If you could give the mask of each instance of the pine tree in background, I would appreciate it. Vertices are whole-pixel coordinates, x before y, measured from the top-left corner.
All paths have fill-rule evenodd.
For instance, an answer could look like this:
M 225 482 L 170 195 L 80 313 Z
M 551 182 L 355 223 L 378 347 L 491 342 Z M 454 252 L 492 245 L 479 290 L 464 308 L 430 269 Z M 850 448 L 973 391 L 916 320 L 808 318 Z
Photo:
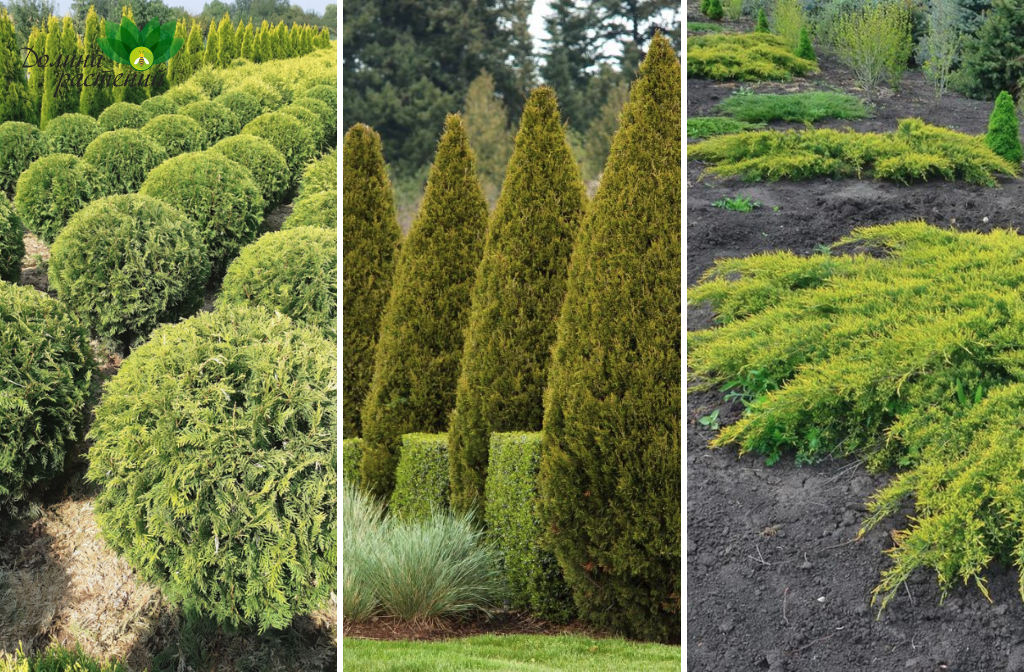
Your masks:
M 802 58 L 816 62 L 817 58 L 812 46 L 808 31 L 805 25 L 801 30 L 798 45 L 794 55 Z
M 239 55 L 238 48 L 235 42 L 235 31 L 228 13 L 225 13 L 219 24 L 217 32 L 217 63 L 220 67 L 225 68 L 229 66 L 232 60 Z
M 706 14 L 708 18 L 714 21 L 719 21 L 724 17 L 724 12 L 720 0 L 708 0 L 708 8 Z
M 193 21 L 186 42 L 179 54 L 178 63 L 174 66 L 172 85 L 178 85 L 187 81 L 202 64 L 203 54 L 203 40 L 200 26 L 198 21 Z
M 557 321 L 564 296 L 572 244 L 585 212 L 585 188 L 563 129 L 554 90 L 543 86 L 532 92 L 524 111 L 498 203 L 488 225 L 483 254 L 472 292 L 471 310 L 457 388 L 456 408 L 448 434 L 452 508 L 463 510 L 482 509 L 491 432 L 540 431 L 543 419 L 543 397 Z
M 764 33 L 769 33 L 770 29 L 768 23 L 765 12 L 762 7 L 758 12 L 755 32 Z
M 621 81 L 611 88 L 599 110 L 597 117 L 593 120 L 587 130 L 583 150 L 583 170 L 585 179 L 589 181 L 598 179 L 602 172 L 610 151 L 613 138 L 619 126 L 619 117 L 629 95 L 629 87 L 627 81 Z
M 254 61 L 253 53 L 255 36 L 251 20 L 243 29 L 241 47 L 241 56 L 247 60 Z
M 15 31 L 11 18 L 6 9 L 0 6 L 0 124 L 9 121 L 35 122 L 25 70 L 19 57 Z
M 28 87 L 29 103 L 33 118 L 37 124 L 41 114 L 42 99 L 44 94 L 45 68 L 36 65 L 28 67 Z M 40 57 L 45 53 L 45 45 L 48 34 L 34 25 L 29 38 L 28 46 Z
M 681 150 L 680 65 L 667 39 L 657 34 L 633 84 L 595 200 L 590 207 L 574 247 L 545 398 L 544 439 L 540 468 L 541 510 L 548 545 L 557 558 L 583 620 L 640 639 L 677 641 L 681 625 L 681 492 L 679 483 L 681 424 L 681 272 Z
M 1018 57 L 1021 52 L 1024 29 L 1024 0 L 993 0 L 990 10 L 985 13 L 984 22 L 973 38 L 966 41 L 963 48 L 962 66 L 954 81 L 955 86 L 968 96 L 981 99 L 994 99 L 1002 90 L 1016 90 L 1024 74 L 1024 59 Z
M 150 74 L 153 76 L 147 89 L 148 97 L 152 97 L 157 96 L 169 90 L 172 83 L 172 74 L 171 70 L 181 51 L 181 50 L 166 62 L 154 66 L 145 74 Z M 184 49 L 184 41 L 187 36 L 186 29 L 186 18 L 181 18 L 175 22 L 175 27 L 174 38 L 178 38 L 182 39 L 182 46 Z M 162 75 L 157 79 L 156 74 Z
M 293 24 L 288 34 L 289 44 L 289 53 L 290 57 L 302 55 L 302 27 L 298 24 Z
M 217 24 L 212 20 L 208 29 L 206 45 L 202 64 L 216 68 L 219 63 L 219 44 L 217 28 Z
M 272 43 L 273 49 L 273 60 L 289 59 L 290 51 L 287 28 L 281 20 L 277 25 L 273 32 L 273 39 Z
M 371 384 L 361 416 L 363 439 L 362 477 L 364 485 L 376 496 L 386 500 L 393 490 L 401 436 L 411 432 L 439 433 L 445 431 L 452 410 L 470 304 L 470 292 L 481 256 L 487 217 L 487 205 L 476 175 L 475 160 L 460 116 L 448 115 L 419 211 L 402 246 L 389 301 L 382 319 Z
M 343 188 L 343 314 L 344 318 L 343 347 L 345 354 L 343 365 L 344 438 L 356 438 L 362 435 L 361 411 L 372 379 L 374 358 L 381 320 L 391 289 L 395 263 L 397 259 L 401 233 L 397 223 L 392 189 L 383 155 L 379 135 L 368 126 L 357 124 L 346 133 L 343 140 L 344 183 Z
M 987 133 L 985 137 L 986 145 L 995 153 L 1016 165 L 1021 163 L 1024 153 L 1019 133 L 1019 122 L 1016 111 L 1013 98 L 1007 91 L 1002 91 L 996 99 L 994 107 L 989 120 Z
M 235 31 L 234 42 L 236 53 L 236 57 L 242 57 L 242 46 L 244 38 L 245 28 L 244 22 L 240 19 Z
M 183 68 L 187 67 L 188 55 L 188 34 L 187 30 L 186 19 L 182 18 L 176 23 L 175 36 L 183 38 L 183 44 L 179 52 L 168 61 L 167 80 L 169 85 L 175 85 L 184 80 L 180 79 Z
M 513 136 L 507 125 L 507 111 L 495 93 L 493 77 L 484 69 L 470 85 L 464 104 L 466 131 L 477 158 L 477 168 L 487 201 L 492 206 L 497 200 L 505 173 L 505 169 L 513 149 Z

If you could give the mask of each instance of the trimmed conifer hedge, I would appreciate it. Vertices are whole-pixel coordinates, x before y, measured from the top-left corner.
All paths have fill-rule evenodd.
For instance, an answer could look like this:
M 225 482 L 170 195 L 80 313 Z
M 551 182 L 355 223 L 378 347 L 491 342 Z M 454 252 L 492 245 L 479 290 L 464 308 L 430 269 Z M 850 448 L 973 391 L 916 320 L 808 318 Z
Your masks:
M 336 585 L 337 511 L 336 346 L 314 330 L 297 326 L 287 317 L 248 307 L 226 306 L 159 329 L 125 360 L 117 375 L 107 383 L 91 431 L 88 478 L 103 487 L 95 502 L 96 519 L 107 540 L 145 579 L 157 583 L 170 601 L 229 626 L 257 625 L 260 630 L 285 628 L 294 616 L 323 607 Z
M 86 331 L 75 316 L 61 303 L 32 288 L 0 282 L 0 503 L 24 499 L 30 487 L 62 473 L 67 449 L 79 439 L 93 387 L 95 366 Z
M 310 162 L 304 170 L 300 182 L 300 196 L 310 195 L 325 191 L 338 191 L 337 173 L 337 150 L 332 149 L 314 161 Z
M 102 132 L 98 122 L 90 116 L 77 113 L 67 113 L 48 122 L 44 135 L 52 152 L 72 154 L 81 157 L 90 143 Z
M 101 130 L 105 132 L 121 129 L 140 129 L 150 120 L 150 115 L 138 104 L 127 102 L 116 102 L 108 107 L 99 115 L 98 120 Z
M 503 571 L 508 582 L 512 606 L 555 622 L 567 622 L 576 616 L 572 596 L 562 576 L 562 572 L 554 555 L 541 545 L 545 530 L 539 511 L 538 473 L 542 441 L 542 433 L 495 433 L 490 436 L 488 473 L 485 490 L 485 519 L 489 538 L 498 551 Z
M 259 189 L 265 201 L 265 212 L 270 210 L 281 202 L 289 188 L 290 176 L 287 164 L 283 156 L 272 144 L 262 138 L 252 135 L 236 135 L 224 139 L 216 143 L 211 150 L 222 154 L 248 171 Z
M 206 146 L 211 146 L 224 138 L 236 135 L 240 132 L 241 126 L 236 115 L 225 106 L 213 101 L 198 101 L 181 108 L 179 114 L 191 117 L 201 126 L 205 134 Z
M 87 148 L 83 159 L 94 167 L 102 175 L 105 189 L 107 194 L 123 194 L 137 192 L 150 171 L 168 159 L 166 151 L 150 137 L 135 129 L 121 129 L 106 132 L 97 137 Z
M 540 429 L 543 421 L 543 398 L 558 316 L 563 302 L 571 248 L 584 214 L 585 189 L 562 124 L 554 91 L 547 86 L 533 90 L 524 110 L 499 200 L 488 225 L 483 254 L 473 287 L 468 327 L 457 387 L 456 409 L 450 427 L 452 507 L 465 511 L 482 502 L 491 432 Z
M 281 226 L 283 230 L 305 227 L 321 228 L 335 231 L 337 227 L 337 190 L 330 190 L 304 195 L 295 202 L 291 213 Z
M 362 438 L 348 438 L 342 441 L 343 482 L 346 487 L 350 487 L 357 489 L 361 487 L 361 480 L 360 466 L 362 455 Z M 343 409 L 345 413 L 348 409 Z
M 31 123 L 8 121 L 0 125 L 0 190 L 9 196 L 13 197 L 19 176 L 37 159 L 49 153 L 49 144 L 39 128 Z
M 203 305 L 205 285 L 211 273 L 204 233 L 180 212 L 161 201 L 142 195 L 131 194 L 107 197 L 94 202 L 72 217 L 68 225 L 52 245 L 48 272 L 50 286 L 67 305 L 79 315 L 95 334 L 127 346 L 150 333 L 159 323 L 174 322 L 195 312 Z
M 283 155 L 289 168 L 291 186 L 297 185 L 299 177 L 307 162 L 316 156 L 316 144 L 313 134 L 307 129 L 293 116 L 279 112 L 270 112 L 262 115 L 245 125 L 241 133 L 265 138 Z
M 396 470 L 394 491 L 390 503 L 390 514 L 406 521 L 425 520 L 434 512 L 446 509 L 450 493 L 449 478 L 448 439 L 446 434 L 411 433 L 401 436 L 401 453 Z
M 315 98 L 301 97 L 295 100 L 289 107 L 299 107 L 307 109 L 319 115 L 324 126 L 325 134 L 328 145 L 334 147 L 337 145 L 337 113 L 335 108 Z
M 142 127 L 141 131 L 156 141 L 166 152 L 170 159 L 183 153 L 203 151 L 206 144 L 206 133 L 196 120 L 182 114 L 163 114 L 152 118 Z
M 279 108 L 278 112 L 292 116 L 308 131 L 313 141 L 316 152 L 321 152 L 326 150 L 329 146 L 328 137 L 326 131 L 326 125 L 321 119 L 320 115 L 302 106 L 298 106 L 291 104 Z
M 681 336 L 681 148 L 680 65 L 666 38 L 657 34 L 630 90 L 600 185 L 575 244 L 545 398 L 544 441 L 540 470 L 542 513 L 551 544 L 583 619 L 631 637 L 677 642 L 681 625 L 681 493 L 679 480 L 681 424 L 680 356 Z
M 70 154 L 50 154 L 35 161 L 22 174 L 18 180 L 14 203 L 26 228 L 34 233 L 47 244 L 52 244 L 72 216 L 94 199 L 102 195 L 101 188 L 104 178 L 89 164 Z
M 24 231 L 22 223 L 9 199 L 0 190 L 0 281 L 15 283 L 19 280 L 21 272 L 21 263 L 25 253 L 23 237 Z
M 225 92 L 216 97 L 213 102 L 221 104 L 233 113 L 238 120 L 241 126 L 244 126 L 257 117 L 262 111 L 259 99 L 247 92 L 239 89 L 229 91 Z
M 361 415 L 364 448 L 362 475 L 367 489 L 381 499 L 389 498 L 393 488 L 401 435 L 413 432 L 437 433 L 446 429 L 449 414 L 453 410 L 465 329 L 468 321 L 471 289 L 482 252 L 488 209 L 476 172 L 474 153 L 470 147 L 463 122 L 458 115 L 448 115 L 429 176 L 423 201 L 407 238 L 403 242 L 390 297 L 381 321 L 372 380 Z

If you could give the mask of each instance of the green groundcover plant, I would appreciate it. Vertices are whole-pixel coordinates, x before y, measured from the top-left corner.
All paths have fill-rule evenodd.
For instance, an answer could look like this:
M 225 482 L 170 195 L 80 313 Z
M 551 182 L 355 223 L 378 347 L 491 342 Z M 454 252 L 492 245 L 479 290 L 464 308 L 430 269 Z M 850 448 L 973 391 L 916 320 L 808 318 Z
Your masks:
M 744 131 L 764 128 L 764 124 L 751 124 L 728 117 L 688 117 L 686 121 L 687 125 L 687 137 L 693 139 L 705 139 L 713 136 L 739 133 Z
M 52 244 L 72 216 L 92 200 L 101 195 L 102 176 L 89 164 L 70 154 L 51 154 L 34 161 L 18 180 L 14 203 L 26 228 L 34 233 L 46 243 Z
M 258 309 L 231 305 L 159 329 L 126 359 L 117 375 L 107 383 L 92 428 L 88 478 L 103 487 L 95 502 L 96 519 L 106 539 L 146 580 L 157 582 L 170 602 L 229 626 L 254 625 L 261 631 L 286 627 L 294 616 L 322 607 L 336 586 L 337 511 L 336 346 L 314 330 L 296 326 L 289 318 Z
M 0 281 L 15 283 L 19 280 L 21 272 L 21 263 L 25 253 L 23 237 L 24 231 L 22 223 L 9 199 L 0 190 Z
M 44 135 L 50 146 L 50 150 L 55 153 L 65 153 L 82 156 L 88 146 L 102 131 L 97 121 L 88 115 L 76 113 L 68 113 L 51 120 L 47 125 Z
M 801 93 L 783 94 L 760 94 L 750 93 L 734 94 L 718 105 L 720 111 L 739 121 L 755 124 L 776 121 L 800 122 L 811 123 L 825 119 L 855 120 L 869 117 L 869 109 L 858 97 L 849 94 L 825 91 L 814 91 Z
M 993 152 L 985 143 L 985 139 L 926 124 L 917 118 L 900 120 L 897 131 L 885 133 L 860 133 L 849 130 L 817 129 L 780 131 L 768 130 L 715 137 L 688 147 L 688 158 L 706 161 L 712 166 L 704 174 L 722 177 L 739 175 L 748 180 L 808 179 L 816 177 L 862 177 L 866 175 L 905 183 L 940 178 L 950 181 L 960 180 L 985 186 L 997 186 L 996 176 L 1017 177 L 1019 168 Z
M 687 38 L 687 77 L 721 80 L 756 81 L 771 80 L 788 81 L 795 76 L 804 76 L 818 71 L 816 62 L 796 56 L 787 42 L 779 36 L 763 33 L 722 33 Z
M 798 257 L 786 251 L 719 261 L 689 293 L 691 305 L 710 303 L 721 326 L 689 334 L 689 366 L 695 388 L 721 387 L 746 406 L 742 418 L 720 431 L 712 445 L 738 444 L 741 452 L 758 452 L 771 463 L 790 453 L 802 464 L 834 454 L 861 456 L 873 470 L 900 467 L 907 469 L 872 498 L 867 529 L 897 512 L 911 498 L 917 511 L 890 551 L 894 564 L 884 572 L 875 594 L 883 607 L 911 572 L 920 567 L 934 568 L 944 594 L 958 583 L 973 582 L 985 591 L 984 571 L 994 561 L 1012 564 L 1024 575 L 1024 495 L 1021 490 L 1019 456 L 1024 446 L 1024 292 L 1024 239 L 1014 231 L 998 230 L 985 234 L 949 231 L 916 221 L 856 230 L 836 245 L 846 253 Z

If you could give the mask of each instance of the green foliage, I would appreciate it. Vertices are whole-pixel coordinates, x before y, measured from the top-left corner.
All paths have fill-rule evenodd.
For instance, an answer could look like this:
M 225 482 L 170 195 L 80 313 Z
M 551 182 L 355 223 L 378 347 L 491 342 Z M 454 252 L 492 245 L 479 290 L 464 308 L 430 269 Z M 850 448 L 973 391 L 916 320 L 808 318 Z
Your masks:
M 628 97 L 629 88 L 627 82 L 623 80 L 617 85 L 607 91 L 605 99 L 596 116 L 587 128 L 583 150 L 582 172 L 585 181 L 599 178 L 602 172 L 610 150 L 612 140 L 619 125 L 619 117 L 622 109 Z
M 777 36 L 763 33 L 724 33 L 717 35 L 696 36 L 687 40 L 687 73 L 689 77 L 723 80 L 756 81 L 769 80 L 788 81 L 794 76 L 802 76 L 819 71 L 814 62 L 795 56 L 785 41 Z
M 795 52 L 798 57 L 813 61 L 817 61 L 817 57 L 814 51 L 806 25 L 800 30 L 799 42 Z
M 50 67 L 44 68 L 44 89 L 40 117 L 40 128 L 44 130 L 50 120 L 66 113 L 78 111 L 80 93 L 77 87 L 64 85 L 57 93 L 57 78 L 65 72 L 63 68 L 52 67 L 54 63 L 64 59 L 73 59 L 78 57 L 78 38 L 69 15 L 64 17 L 63 22 L 55 17 L 51 16 L 48 23 L 48 32 L 45 45 L 45 53 L 49 57 Z
M 832 47 L 838 60 L 852 70 L 856 81 L 866 92 L 869 98 L 873 96 L 878 85 L 885 79 L 893 89 L 898 89 L 913 49 L 912 26 L 909 8 L 905 3 L 889 0 L 856 7 L 842 14 L 837 20 L 831 31 Z
M 310 227 L 326 229 L 333 231 L 337 229 L 337 191 L 331 190 L 305 195 L 295 202 L 292 212 L 280 227 L 284 230 L 302 227 Z
M 84 155 L 84 160 L 92 165 L 103 178 L 104 188 L 108 194 L 123 194 L 137 191 L 152 169 L 166 161 L 168 157 L 166 151 L 149 136 L 136 129 L 126 128 L 102 133 L 88 146 Z
M 9 121 L 35 122 L 35 116 L 27 83 L 26 72 L 18 53 L 19 46 L 10 14 L 5 8 L 0 8 L 0 124 Z
M 154 117 L 142 127 L 141 131 L 156 141 L 166 152 L 170 159 L 183 153 L 201 151 L 204 147 L 206 139 L 206 133 L 201 125 L 191 117 L 181 114 L 165 114 Z
M 285 103 L 283 98 L 278 90 L 260 78 L 252 78 L 238 83 L 228 90 L 228 92 L 242 91 L 257 100 L 259 104 L 260 114 L 272 112 L 278 109 Z
M 125 128 L 140 129 L 150 120 L 150 114 L 144 109 L 140 105 L 126 102 L 118 102 L 109 106 L 99 115 L 98 120 L 100 127 L 103 131 L 111 131 Z
M 764 124 L 759 123 L 755 124 L 746 123 L 729 117 L 687 117 L 687 138 L 702 139 L 719 135 L 738 133 L 744 131 L 763 128 Z
M 330 106 L 337 113 L 337 87 L 321 84 L 312 87 L 302 93 L 298 98 L 312 98 L 320 101 Z
M 74 649 L 69 649 L 55 642 L 43 650 L 26 656 L 20 643 L 17 651 L 12 654 L 0 654 L 0 672 L 128 672 L 127 668 L 116 660 L 101 662 L 83 652 L 77 643 Z
M 861 133 L 828 129 L 813 129 L 797 131 L 759 131 L 716 137 L 688 147 L 688 158 L 706 161 L 713 165 L 705 173 L 720 176 L 739 175 L 748 180 L 807 179 L 820 176 L 837 177 L 861 177 L 865 175 L 906 183 L 939 177 L 948 181 L 961 180 L 985 186 L 996 186 L 997 175 L 1017 176 L 1019 168 L 988 149 L 983 138 L 928 125 L 918 119 L 903 119 L 894 133 Z
M 298 98 L 292 103 L 288 107 L 293 109 L 297 107 L 310 110 L 318 115 L 323 126 L 327 145 L 332 147 L 337 145 L 337 113 L 333 108 L 320 100 L 315 98 Z
M 175 87 L 161 96 L 172 101 L 178 107 L 183 107 L 191 103 L 206 99 L 207 97 L 203 89 L 196 83 L 190 81 L 186 83 Z
M 290 182 L 290 177 L 285 159 L 275 147 L 262 138 L 250 135 L 235 135 L 222 140 L 213 146 L 210 151 L 221 153 L 248 171 L 263 197 L 266 212 L 279 204 L 288 190 Z
M 544 537 L 545 529 L 538 510 L 539 500 L 538 475 L 542 438 L 541 433 L 494 433 L 490 438 L 488 475 L 486 480 L 485 517 L 489 538 L 498 550 L 504 575 L 507 579 L 513 608 L 524 610 L 553 622 L 567 622 L 576 615 L 572 599 L 555 557 L 539 543 Z
M 385 515 L 382 505 L 372 497 L 347 486 L 343 491 L 343 611 L 347 621 L 364 622 L 379 616 L 392 617 L 402 622 L 435 623 L 442 619 L 497 611 L 501 605 L 505 587 L 498 566 L 497 553 L 485 542 L 484 535 L 468 515 L 455 515 L 438 509 L 425 519 L 405 520 Z
M 389 508 L 391 515 L 403 520 L 427 520 L 433 513 L 446 510 L 450 492 L 448 434 L 420 434 L 414 433 L 401 436 L 401 453 L 396 470 L 394 491 L 391 498 Z
M 287 315 L 297 322 L 303 322 L 321 331 L 326 338 L 337 341 L 337 232 L 333 229 L 328 230 L 302 227 L 267 234 L 245 247 L 228 268 L 217 304 L 239 303 L 258 306 Z
M 353 437 L 362 434 L 361 412 L 373 375 L 374 358 L 382 315 L 390 294 L 401 234 L 396 218 L 394 197 L 378 134 L 366 125 L 356 124 L 345 135 L 343 143 L 343 272 L 343 350 L 347 353 L 343 359 L 343 404 L 345 409 L 343 435 Z
M 337 511 L 336 348 L 314 330 L 296 327 L 289 318 L 246 307 L 222 307 L 176 324 L 163 326 L 125 360 L 117 375 L 107 383 L 90 434 L 88 478 L 103 487 L 95 502 L 96 519 L 108 543 L 146 580 L 159 584 L 165 596 L 173 603 L 227 625 L 258 624 L 260 630 L 285 628 L 294 616 L 322 607 L 336 586 Z
M 278 112 L 289 115 L 295 118 L 309 134 L 313 141 L 315 150 L 313 156 L 317 155 L 326 150 L 329 146 L 325 125 L 321 120 L 320 115 L 302 106 L 298 106 L 290 104 L 280 108 Z
M 218 152 L 206 152 L 183 154 L 166 161 L 151 171 L 139 190 L 140 194 L 154 197 L 176 208 L 197 224 L 204 234 L 215 278 L 221 276 L 229 263 L 243 247 L 255 239 L 262 220 L 264 204 L 260 191 L 245 168 Z
M 95 64 L 83 66 L 83 75 L 91 82 L 95 82 L 100 73 L 110 70 L 109 65 L 96 59 L 105 58 L 99 46 L 99 38 L 104 37 L 101 27 L 101 21 L 94 6 L 90 5 L 86 16 L 84 37 L 85 57 Z M 113 102 L 110 86 L 81 86 L 78 112 L 95 119 Z
M 730 21 L 737 21 L 741 19 L 743 15 L 744 0 L 721 0 L 725 18 Z
M 563 300 L 573 242 L 582 222 L 585 205 L 585 189 L 565 136 L 554 90 L 542 86 L 531 93 L 523 113 L 502 192 L 487 228 L 482 256 L 471 295 L 471 308 L 456 393 L 456 404 L 450 427 L 452 506 L 462 511 L 482 506 L 491 432 L 540 429 L 543 421 L 543 392 L 547 379 L 557 319 Z
M 233 113 L 242 127 L 254 119 L 261 113 L 261 107 L 260 100 L 244 90 L 239 89 L 235 89 L 223 93 L 216 97 L 213 101 L 221 104 Z
M 799 0 L 774 0 L 771 10 L 771 32 L 781 37 L 792 51 L 802 58 L 814 61 L 806 56 L 800 56 L 799 49 L 801 34 L 806 28 L 807 18 L 803 3 Z
M 201 58 L 203 45 L 201 30 L 198 22 L 193 22 L 184 45 L 175 57 L 168 62 L 169 66 L 168 76 L 171 84 L 176 87 L 187 81 L 195 71 L 195 63 Z
M 62 473 L 66 451 L 78 440 L 93 387 L 95 368 L 85 329 L 63 304 L 32 288 L 0 282 L 0 502 L 24 500 L 30 487 Z
M 1024 77 L 1024 61 L 1016 57 L 1024 46 L 1024 0 L 993 0 L 991 8 L 985 15 L 984 23 L 975 35 L 964 43 L 962 65 L 955 80 L 956 87 L 971 98 L 992 99 L 1002 90 L 1015 91 L 1019 81 Z
M 182 214 L 164 203 L 148 197 L 134 194 L 113 196 L 95 201 L 73 217 L 51 248 L 49 267 L 49 284 L 61 300 L 80 316 L 96 335 L 127 346 L 148 335 L 159 324 L 189 316 L 201 307 L 210 270 L 206 244 L 201 231 Z
M 47 140 L 37 127 L 29 123 L 11 121 L 0 124 L 0 190 L 12 197 L 20 175 L 33 161 L 49 152 L 49 146 Z
M 292 186 L 296 186 L 302 171 L 308 161 L 314 157 L 316 152 L 316 143 L 313 135 L 295 117 L 279 112 L 270 112 L 257 117 L 243 127 L 242 133 L 262 137 L 271 143 L 284 157 L 289 169 Z
M 23 226 L 12 204 L 4 194 L 0 191 L 0 281 L 14 283 L 20 279 L 22 258 L 26 255 L 23 239 Z
M 960 63 L 965 36 L 961 26 L 963 14 L 959 0 L 933 0 L 928 10 L 927 19 L 927 31 L 919 43 L 916 59 L 920 64 L 925 78 L 933 84 L 938 99 L 943 95 L 954 76 L 955 67 Z
M 178 112 L 179 105 L 175 102 L 174 98 L 166 94 L 162 94 L 149 98 L 141 103 L 140 106 L 146 113 L 151 118 L 164 114 L 174 114 Z
M 758 33 L 769 33 L 770 31 L 766 15 L 763 7 L 758 10 L 757 20 L 755 30 Z
M 702 22 L 687 22 L 687 32 L 697 33 L 720 32 L 724 29 L 722 25 Z
M 721 0 L 708 0 L 707 5 L 707 9 L 705 13 L 708 18 L 713 21 L 718 21 L 722 20 L 724 13 L 721 2 Z
M 540 468 L 541 511 L 548 544 L 558 560 L 583 620 L 642 639 L 677 642 L 681 625 L 681 493 L 678 477 L 681 460 L 681 368 L 679 350 L 681 339 L 681 88 L 680 65 L 666 38 L 656 35 L 630 93 L 602 180 L 575 242 L 545 396 L 544 437 Z
M 57 153 L 67 153 L 82 157 L 88 145 L 102 132 L 97 121 L 93 118 L 84 114 L 74 113 L 67 113 L 50 121 L 44 134 L 52 152 Z
M 985 138 L 986 145 L 995 153 L 1015 166 L 1020 164 L 1024 154 L 1020 139 L 1019 122 L 1013 98 L 1008 92 L 1002 91 L 997 98 L 988 125 L 988 129 Z
M 214 98 L 223 92 L 225 81 L 224 75 L 219 70 L 207 65 L 205 65 L 196 71 L 189 80 L 189 84 L 199 87 L 205 97 Z
M 41 111 L 42 99 L 44 95 L 45 73 L 45 68 L 38 65 L 38 58 L 36 64 L 29 67 L 26 71 L 29 77 L 28 84 L 29 101 L 33 115 L 33 119 L 38 119 Z M 45 53 L 46 32 L 33 24 L 28 45 L 37 54 Z
M 197 122 L 205 133 L 205 146 L 210 146 L 227 137 L 237 135 L 242 128 L 234 113 L 221 104 L 211 101 L 197 101 L 186 106 L 180 110 L 180 114 L 191 118 Z
M 211 21 L 208 28 L 207 37 L 202 62 L 202 66 L 217 67 L 219 64 L 219 35 L 217 31 L 217 26 L 215 22 Z
M 502 187 L 506 165 L 512 152 L 514 134 L 508 127 L 508 114 L 501 100 L 496 95 L 493 78 L 485 69 L 469 84 L 464 105 L 467 131 L 470 142 L 478 158 L 477 165 L 481 182 L 489 203 L 495 202 Z
M 101 194 L 99 186 L 102 179 L 90 165 L 71 154 L 51 154 L 34 161 L 18 180 L 14 203 L 26 228 L 48 244 L 52 244 L 72 216 Z
M 324 191 L 338 191 L 337 174 L 337 150 L 332 150 L 307 165 L 303 172 L 300 182 L 300 195 L 309 195 Z
M 349 438 L 342 441 L 343 483 L 343 488 L 349 488 L 358 489 L 361 485 L 361 477 L 360 466 L 362 455 L 362 438 Z
M 361 415 L 364 450 L 362 469 L 365 486 L 382 500 L 392 493 L 401 435 L 413 432 L 440 432 L 447 429 L 448 417 L 455 404 L 455 392 L 470 309 L 470 293 L 482 252 L 488 210 L 476 173 L 474 156 L 459 115 L 448 115 L 420 210 L 402 247 L 389 300 L 381 320 L 379 341 L 376 348 L 373 377 Z
M 228 66 L 232 60 L 239 55 L 239 46 L 236 41 L 234 28 L 231 21 L 229 14 L 225 13 L 218 26 L 217 49 L 217 65 L 223 68 Z
M 732 211 L 745 212 L 749 212 L 756 208 L 761 207 L 761 202 L 752 201 L 749 197 L 739 195 L 735 197 L 727 197 L 719 200 L 712 203 L 713 206 Z
M 849 94 L 823 91 L 813 91 L 803 93 L 775 94 L 735 93 L 719 104 L 719 110 L 742 122 L 752 123 L 782 121 L 811 123 L 825 119 L 855 120 L 869 117 L 869 109 L 858 97 Z

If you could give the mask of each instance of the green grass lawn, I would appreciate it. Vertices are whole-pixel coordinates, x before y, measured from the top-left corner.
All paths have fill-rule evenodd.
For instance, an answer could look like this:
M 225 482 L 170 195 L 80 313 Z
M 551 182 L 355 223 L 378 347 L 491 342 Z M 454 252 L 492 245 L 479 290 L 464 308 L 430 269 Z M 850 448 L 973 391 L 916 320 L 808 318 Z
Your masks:
M 439 642 L 380 641 L 344 638 L 343 643 L 343 662 L 346 672 L 460 672 L 501 671 L 546 672 L 552 671 L 573 672 L 622 672 L 634 670 L 677 672 L 681 665 L 681 647 L 629 642 L 618 639 L 594 639 L 576 636 L 506 636 L 486 635 Z

